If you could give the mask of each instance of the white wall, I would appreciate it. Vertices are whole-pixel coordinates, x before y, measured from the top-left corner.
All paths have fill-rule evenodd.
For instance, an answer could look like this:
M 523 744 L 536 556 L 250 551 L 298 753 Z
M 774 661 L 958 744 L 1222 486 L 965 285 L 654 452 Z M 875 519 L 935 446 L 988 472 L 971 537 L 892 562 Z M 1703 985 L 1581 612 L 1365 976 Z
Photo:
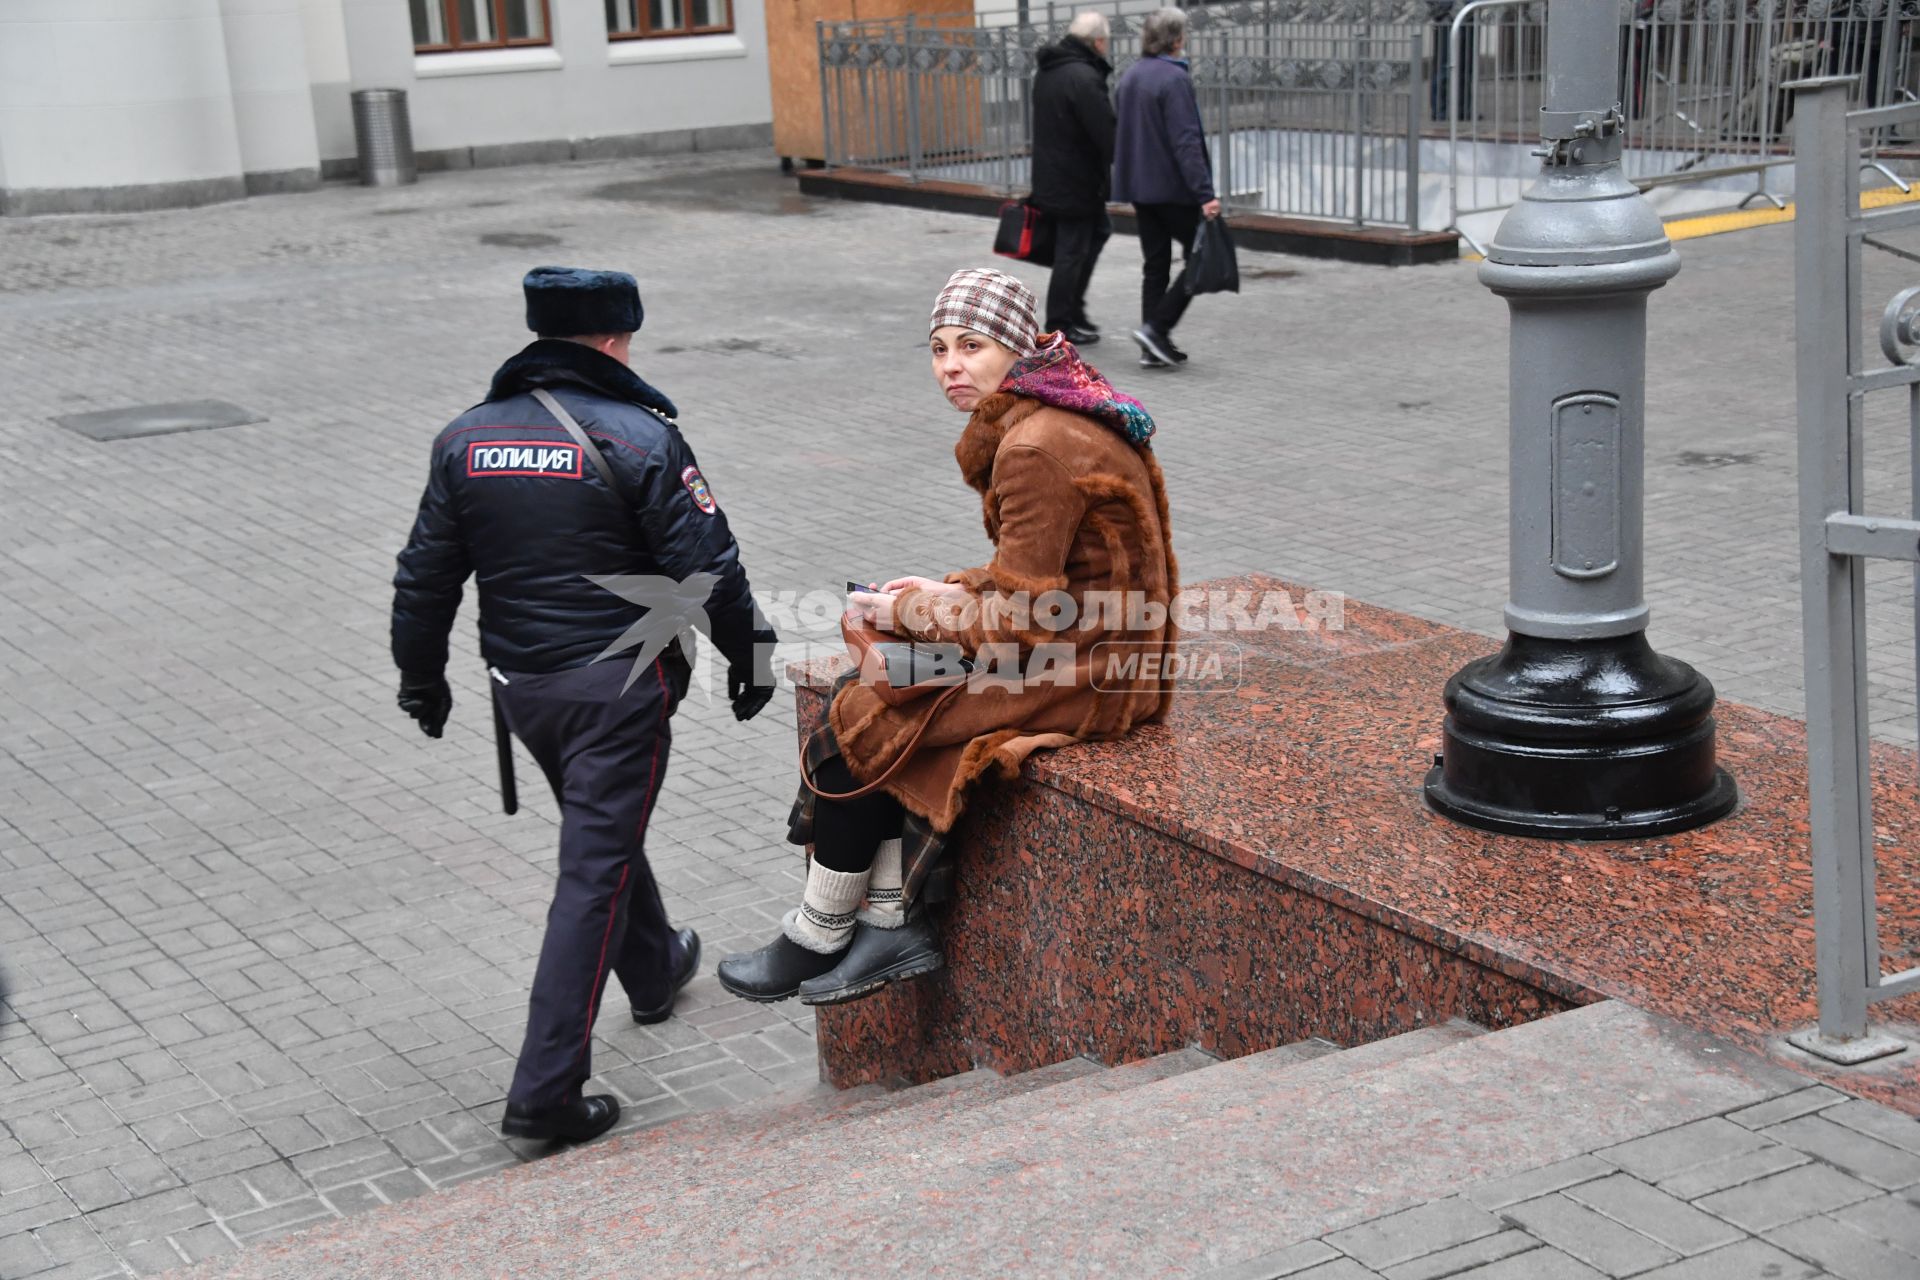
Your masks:
M 402 0 L 340 0 L 349 60 L 351 88 L 410 88 L 413 62 L 411 27 L 407 4 Z
M 550 0 L 552 47 L 414 56 L 406 6 L 395 0 L 343 0 L 354 87 L 394 87 L 408 89 L 414 145 L 422 151 L 620 136 L 771 123 L 771 104 L 762 0 L 734 0 L 734 35 L 613 43 L 606 38 L 604 0 Z
M 350 63 L 346 22 L 340 0 L 300 0 L 308 78 L 311 94 L 318 153 L 324 160 L 354 156 L 355 147 L 349 95 Z
M 238 177 L 242 170 L 218 0 L 0 0 L 0 156 L 4 156 L 5 185 L 10 191 L 131 186 Z
M 514 156 L 513 144 L 574 144 L 593 139 L 663 134 L 660 150 L 689 146 L 695 130 L 771 123 L 763 0 L 736 0 L 734 34 L 645 41 L 608 41 L 602 0 L 551 0 L 552 46 L 415 57 L 407 5 L 400 0 L 0 0 L 0 211 L 21 212 L 144 207 L 239 195 L 244 174 L 303 175 L 355 152 L 348 92 L 370 86 L 408 90 L 416 148 L 428 152 L 504 146 L 492 160 L 542 158 L 542 147 Z
M 308 71 L 301 0 L 220 0 L 233 106 L 243 172 L 253 174 L 311 173 L 317 179 L 319 156 Z

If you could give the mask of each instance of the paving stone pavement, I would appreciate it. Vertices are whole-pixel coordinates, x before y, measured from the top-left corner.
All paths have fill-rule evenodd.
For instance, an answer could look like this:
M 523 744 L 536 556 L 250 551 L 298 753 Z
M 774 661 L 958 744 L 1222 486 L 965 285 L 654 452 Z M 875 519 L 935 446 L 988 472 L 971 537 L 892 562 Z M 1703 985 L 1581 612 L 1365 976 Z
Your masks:
M 341 187 L 196 211 L 0 221 L 0 908 L 0 1276 L 148 1274 L 340 1214 L 438 1189 L 534 1155 L 495 1136 L 549 889 L 555 829 L 551 802 L 528 786 L 521 816 L 499 815 L 482 675 L 462 621 L 448 737 L 431 743 L 395 710 L 385 639 L 389 581 L 438 425 L 480 397 L 493 367 L 522 343 L 518 277 L 540 261 L 628 267 L 641 277 L 649 317 L 634 362 L 671 395 L 793 654 L 832 635 L 830 616 L 804 599 L 845 579 L 979 563 L 987 544 L 949 451 L 959 423 L 937 399 L 920 354 L 926 306 L 949 269 L 986 261 L 989 225 L 975 218 L 803 200 L 762 156 L 734 155 L 452 173 L 397 191 Z M 1244 295 L 1200 301 L 1180 333 L 1195 361 L 1179 374 L 1140 372 L 1121 333 L 1133 300 L 1134 242 L 1116 239 L 1094 284 L 1092 310 L 1112 328 L 1093 356 L 1156 412 L 1185 579 L 1264 570 L 1494 635 L 1504 594 L 1505 311 L 1461 265 L 1395 272 L 1248 253 Z M 1789 232 L 1782 227 L 1682 246 L 1687 270 L 1653 302 L 1647 509 L 1654 642 L 1709 674 L 1725 695 L 1789 713 L 1799 710 Z M 712 959 L 767 936 L 799 885 L 799 859 L 781 838 L 793 781 L 791 698 L 745 727 L 697 698 L 683 711 L 648 850 L 674 916 L 706 937 L 708 964 L 669 1023 L 645 1029 L 606 1017 L 593 1044 L 600 1085 L 623 1097 L 632 1127 L 814 1081 L 811 1021 L 798 1006 L 743 1006 L 717 989 Z M 1726 1174 L 1625 1169 L 1688 1204 L 1791 1176 L 1827 1217 L 1765 1222 L 1769 1247 L 1817 1249 L 1820 1231 L 1863 1229 L 1888 1186 L 1779 1153 L 1841 1140 L 1820 1122 L 1726 1157 Z M 99 444 L 51 425 L 61 415 L 201 398 L 233 401 L 268 418 L 262 425 Z M 1875 577 L 1872 712 L 1882 734 L 1912 733 L 1911 581 Z M 1540 1240 L 1656 1203 L 1617 1182 L 1502 1230 Z M 1904 424 L 1877 410 L 1873 494 L 1884 510 L 1905 509 Z M 1893 259 L 1868 262 L 1878 298 L 1904 282 Z
M 1466 1188 L 1459 1194 L 1366 1222 L 1212 1274 L 1209 1280 L 1615 1280 L 1630 1276 L 1654 1280 L 1910 1280 L 1920 1273 L 1920 1122 L 1822 1086 L 1813 1086 L 1729 1115 L 1702 1120 L 1547 1167 Z

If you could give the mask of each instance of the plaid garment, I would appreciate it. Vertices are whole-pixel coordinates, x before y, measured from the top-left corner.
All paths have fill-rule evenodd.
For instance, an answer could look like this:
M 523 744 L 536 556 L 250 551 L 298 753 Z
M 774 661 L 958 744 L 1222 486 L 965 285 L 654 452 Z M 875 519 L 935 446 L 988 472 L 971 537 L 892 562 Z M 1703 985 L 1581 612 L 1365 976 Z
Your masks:
M 948 836 L 935 832 L 927 820 L 903 808 L 902 845 L 903 901 L 908 909 L 921 902 L 932 904 L 948 900 L 952 896 L 953 864 L 947 853 Z M 803 780 L 789 817 L 788 842 L 799 845 L 812 845 L 816 796 Z M 817 776 L 821 764 L 841 753 L 829 721 L 808 739 L 803 755 L 807 776 Z M 857 669 L 838 676 L 828 696 L 829 705 L 846 685 L 859 677 Z
M 992 268 L 972 268 L 955 271 L 941 291 L 933 309 L 929 334 L 945 326 L 955 326 L 983 334 L 1022 356 L 1033 354 L 1036 347 L 1038 301 L 1032 290 L 1019 279 Z

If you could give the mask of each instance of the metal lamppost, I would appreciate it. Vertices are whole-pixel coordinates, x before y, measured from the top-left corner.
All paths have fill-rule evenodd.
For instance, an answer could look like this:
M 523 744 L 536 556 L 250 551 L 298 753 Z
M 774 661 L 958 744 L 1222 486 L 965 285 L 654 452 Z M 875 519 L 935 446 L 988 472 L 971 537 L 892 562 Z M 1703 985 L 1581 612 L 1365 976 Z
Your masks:
M 1656 654 L 1645 639 L 1648 611 L 1643 598 L 1643 444 L 1647 297 L 1681 266 L 1657 214 L 1621 171 L 1624 120 L 1619 103 L 1620 7 L 1614 0 L 1550 0 L 1541 170 L 1538 180 L 1499 226 L 1478 276 L 1510 306 L 1510 597 L 1504 613 L 1510 637 L 1497 655 L 1468 664 L 1447 683 L 1443 752 L 1425 779 L 1426 800 L 1438 812 L 1471 826 L 1528 836 L 1597 839 L 1646 837 L 1697 827 L 1727 814 L 1738 798 L 1732 779 L 1716 765 L 1712 685 L 1688 665 Z

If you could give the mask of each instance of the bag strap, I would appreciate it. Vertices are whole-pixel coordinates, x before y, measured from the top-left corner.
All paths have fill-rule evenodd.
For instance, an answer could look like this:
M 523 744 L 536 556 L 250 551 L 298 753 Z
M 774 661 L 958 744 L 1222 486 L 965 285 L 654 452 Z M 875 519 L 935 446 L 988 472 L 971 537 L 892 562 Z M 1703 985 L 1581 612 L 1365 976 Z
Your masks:
M 560 426 L 581 448 L 585 457 L 608 488 L 617 503 L 628 512 L 629 520 L 635 520 L 634 514 L 606 458 L 577 421 L 557 398 L 543 388 L 535 388 L 530 393 L 557 421 Z M 680 650 L 682 659 L 690 664 L 696 655 L 691 639 L 683 646 L 677 636 L 668 647 Z
M 584 455 L 602 480 L 617 499 L 625 503 L 612 469 L 601 452 L 584 430 L 557 398 L 543 388 L 534 388 L 531 394 L 557 421 L 575 443 L 581 447 Z
M 851 792 L 837 793 L 823 791 L 815 784 L 807 769 L 808 749 L 815 735 L 810 735 L 800 752 L 799 768 L 803 784 L 817 797 L 835 801 L 846 801 L 864 797 L 882 788 L 909 760 L 942 707 L 956 695 L 967 687 L 964 682 L 949 688 L 934 700 L 920 726 L 904 745 L 892 764 L 875 780 Z

